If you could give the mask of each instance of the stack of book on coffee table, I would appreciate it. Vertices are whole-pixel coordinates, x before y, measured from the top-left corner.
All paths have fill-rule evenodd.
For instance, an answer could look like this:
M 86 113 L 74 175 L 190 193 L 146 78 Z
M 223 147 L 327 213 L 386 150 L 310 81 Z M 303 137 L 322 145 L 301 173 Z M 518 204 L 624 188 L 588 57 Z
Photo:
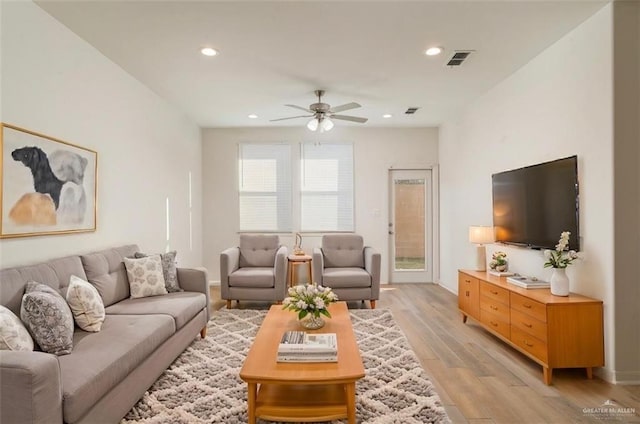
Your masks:
M 337 338 L 335 333 L 307 333 L 303 331 L 286 331 L 283 335 L 278 347 L 277 362 L 337 362 Z

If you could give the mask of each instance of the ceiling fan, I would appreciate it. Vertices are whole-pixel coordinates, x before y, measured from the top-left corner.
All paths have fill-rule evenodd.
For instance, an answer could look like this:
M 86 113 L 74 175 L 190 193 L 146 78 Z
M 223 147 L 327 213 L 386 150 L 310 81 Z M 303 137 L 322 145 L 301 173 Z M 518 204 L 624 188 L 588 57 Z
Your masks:
M 340 112 L 361 107 L 360 104 L 353 102 L 334 107 L 333 108 L 328 104 L 322 102 L 322 97 L 326 92 L 323 90 L 315 90 L 315 93 L 318 98 L 318 102 L 312 104 L 307 108 L 295 105 L 286 104 L 286 106 L 301 110 L 310 113 L 310 115 L 302 115 L 290 117 L 274 119 L 270 120 L 271 122 L 299 118 L 312 118 L 306 125 L 312 131 L 316 131 L 319 127 L 321 131 L 329 131 L 334 127 L 333 119 L 350 121 L 360 123 L 365 123 L 369 119 L 365 118 L 338 114 Z

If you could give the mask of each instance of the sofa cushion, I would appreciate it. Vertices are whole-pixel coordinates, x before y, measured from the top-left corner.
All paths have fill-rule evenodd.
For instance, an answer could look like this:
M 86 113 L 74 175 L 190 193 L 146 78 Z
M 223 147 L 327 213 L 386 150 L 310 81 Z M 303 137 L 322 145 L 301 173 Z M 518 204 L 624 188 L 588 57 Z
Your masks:
M 106 308 L 107 315 L 122 315 L 133 314 L 138 315 L 161 314 L 171 315 L 175 322 L 175 328 L 179 330 L 199 312 L 206 307 L 206 299 L 204 293 L 188 292 L 178 292 L 168 294 L 164 296 L 157 296 L 139 299 L 140 298 L 131 298 L 117 303 Z
M 25 351 L 33 351 L 34 347 L 33 341 L 28 331 L 18 317 L 6 307 L 0 305 L 0 350 Z
M 64 406 L 63 404 L 64 422 L 75 422 L 80 418 L 101 398 L 120 382 L 174 333 L 174 321 L 169 315 L 107 315 L 100 332 L 94 333 L 77 330 L 73 337 L 74 346 L 73 353 L 59 358 L 62 379 Z
M 334 234 L 322 236 L 322 250 L 324 258 L 324 268 L 343 267 L 357 267 L 364 268 L 364 245 L 362 236 L 351 234 Z
M 276 254 L 279 247 L 279 237 L 276 235 L 256 235 L 240 234 L 240 253 L 239 264 L 240 268 L 245 267 L 274 267 Z
M 101 298 L 96 288 L 92 285 L 79 277 L 71 276 L 70 283 L 66 295 L 66 299 L 78 327 L 86 331 L 100 331 L 103 322 L 105 318 L 105 309 Z
M 353 267 L 351 268 L 325 268 L 323 272 L 323 285 L 334 288 L 346 288 L 367 287 L 371 287 L 371 275 L 362 268 L 357 268 Z
M 45 352 L 57 355 L 65 355 L 71 352 L 73 345 L 74 322 L 70 308 L 63 297 L 55 290 L 47 285 L 35 282 L 30 282 L 26 285 L 21 308 L 21 319 L 25 324 L 31 335 L 41 349 Z
M 160 254 L 139 258 L 124 258 L 124 260 L 130 287 L 130 298 L 139 298 L 167 294 L 164 279 Z
M 48 261 L 40 264 L 6 269 L 0 270 L 0 281 L 1 285 L 0 294 L 0 304 L 5 306 L 19 317 L 22 298 L 27 282 L 32 281 L 36 281 L 44 283 L 52 287 L 63 294 L 63 297 L 71 275 L 76 275 L 81 278 L 87 278 L 79 256 L 69 256 Z
M 166 253 L 160 254 L 162 265 L 163 276 L 165 281 L 165 285 L 166 291 L 170 293 L 182 291 L 180 287 L 178 282 L 176 260 L 177 251 L 174 250 Z M 140 252 L 136 252 L 134 256 L 136 258 L 141 258 L 146 257 L 151 255 Z
M 100 251 L 85 255 L 81 255 L 82 264 L 86 273 L 86 280 L 95 286 L 102 297 L 104 305 L 107 306 L 129 297 L 129 284 L 125 267 L 123 261 L 124 257 L 131 257 L 139 250 L 137 245 L 127 245 L 121 247 Z M 79 277 L 83 278 L 80 274 Z
M 240 268 L 229 275 L 229 287 L 271 288 L 275 286 L 275 281 L 274 268 L 272 267 L 267 268 L 261 267 L 252 267 L 248 268 Z

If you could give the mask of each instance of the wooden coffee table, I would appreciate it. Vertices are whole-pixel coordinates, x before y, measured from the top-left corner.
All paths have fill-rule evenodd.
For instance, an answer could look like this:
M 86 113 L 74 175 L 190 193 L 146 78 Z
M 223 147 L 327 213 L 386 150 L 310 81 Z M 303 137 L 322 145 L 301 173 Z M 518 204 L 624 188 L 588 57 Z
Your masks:
M 345 302 L 337 302 L 328 307 L 333 318 L 327 319 L 324 327 L 312 332 L 319 333 L 336 333 L 338 341 L 338 361 L 334 363 L 276 363 L 278 345 L 284 331 L 301 329 L 294 312 L 283 310 L 281 305 L 274 305 L 270 309 L 258 332 L 240 372 L 241 379 L 248 383 L 248 424 L 255 424 L 257 417 L 270 421 L 301 422 L 327 421 L 346 418 L 350 424 L 356 424 L 355 410 L 355 382 L 365 375 L 364 368 L 352 327 L 349 313 Z

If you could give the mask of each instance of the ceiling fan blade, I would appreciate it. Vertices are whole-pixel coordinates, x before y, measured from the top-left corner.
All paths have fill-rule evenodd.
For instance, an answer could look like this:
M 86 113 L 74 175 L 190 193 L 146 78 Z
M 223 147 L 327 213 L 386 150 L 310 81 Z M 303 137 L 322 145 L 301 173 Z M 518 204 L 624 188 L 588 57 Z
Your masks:
M 361 123 L 365 123 L 369 120 L 366 118 L 352 116 L 342 115 L 331 115 L 330 118 L 333 119 L 343 120 Z
M 270 122 L 285 120 L 291 119 L 302 118 L 309 118 L 315 116 L 313 115 L 302 115 L 300 116 L 288 117 L 275 119 L 271 119 Z
M 331 108 L 331 112 L 335 113 L 344 111 L 361 107 L 361 105 L 357 103 L 353 102 L 345 104 L 335 107 Z
M 302 107 L 296 105 L 286 104 L 285 106 L 294 108 L 308 112 L 313 113 L 310 109 Z

